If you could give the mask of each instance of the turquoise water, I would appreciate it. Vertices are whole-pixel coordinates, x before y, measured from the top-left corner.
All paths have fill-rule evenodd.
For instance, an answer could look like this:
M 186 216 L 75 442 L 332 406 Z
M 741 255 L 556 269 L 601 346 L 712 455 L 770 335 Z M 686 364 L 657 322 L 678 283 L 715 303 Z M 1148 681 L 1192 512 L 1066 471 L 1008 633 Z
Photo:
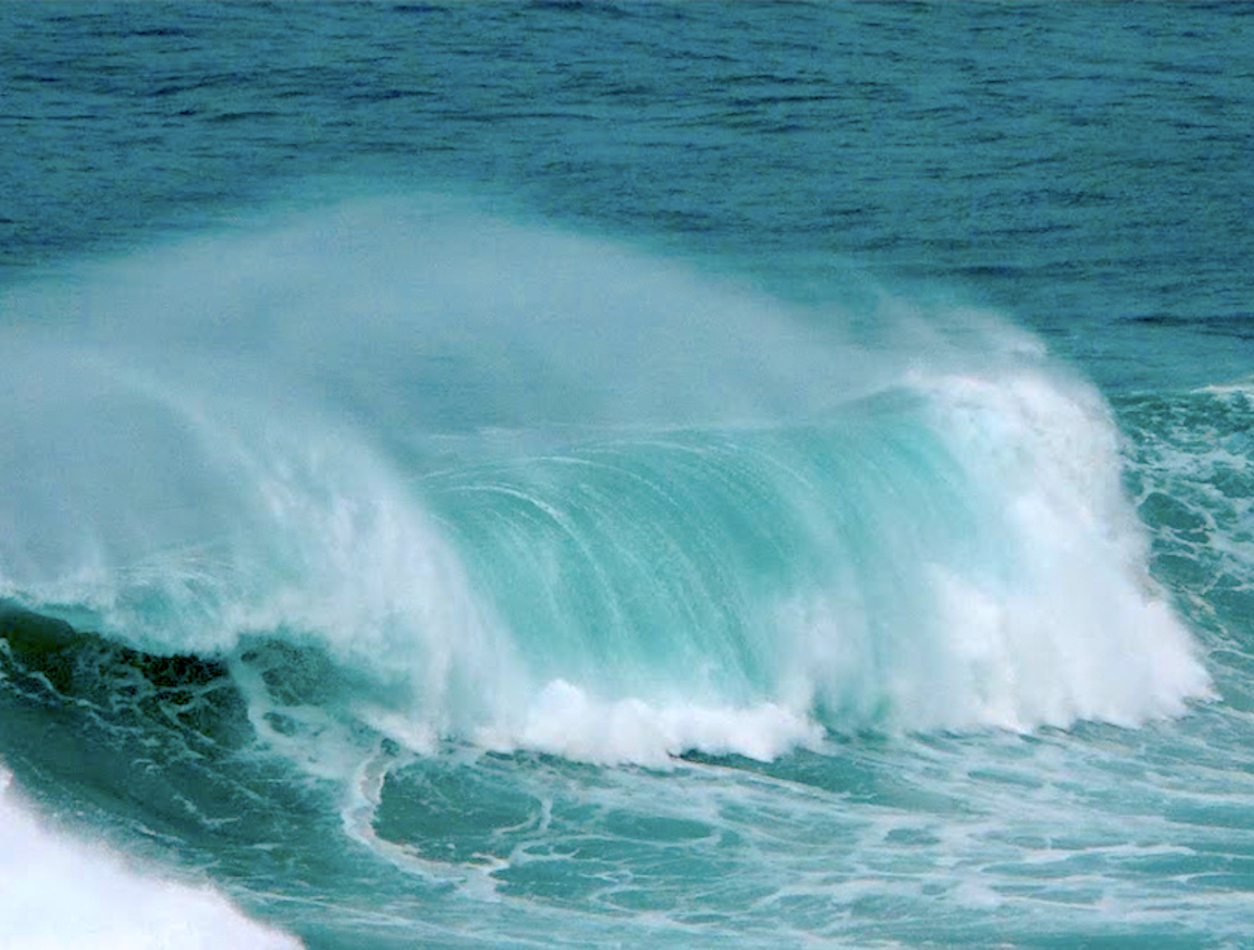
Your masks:
M 1243 947 L 1254 941 L 1254 655 L 1254 335 L 1250 331 L 1250 9 L 1240 5 L 16 5 L 2 7 L 0 209 L 0 843 L 0 935 L 12 946 L 495 947 Z

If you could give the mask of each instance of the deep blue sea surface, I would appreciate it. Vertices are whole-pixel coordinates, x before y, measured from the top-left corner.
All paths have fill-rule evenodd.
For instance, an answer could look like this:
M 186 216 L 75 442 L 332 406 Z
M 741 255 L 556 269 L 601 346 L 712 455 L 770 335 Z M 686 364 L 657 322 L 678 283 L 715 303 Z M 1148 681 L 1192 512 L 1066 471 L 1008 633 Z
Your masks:
M 0 944 L 17 948 L 945 948 L 1232 950 L 1254 946 L 1254 5 L 1236 4 L 335 3 L 12 3 L 0 5 Z

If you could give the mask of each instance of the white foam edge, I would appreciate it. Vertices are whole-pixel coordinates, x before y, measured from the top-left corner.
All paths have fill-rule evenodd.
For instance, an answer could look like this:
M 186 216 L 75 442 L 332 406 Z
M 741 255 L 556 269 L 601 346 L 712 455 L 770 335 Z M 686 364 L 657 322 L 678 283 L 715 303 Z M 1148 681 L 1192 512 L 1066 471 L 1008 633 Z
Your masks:
M 738 754 L 760 761 L 771 761 L 799 747 L 816 747 L 823 741 L 824 729 L 809 717 L 772 701 L 744 707 L 689 703 L 657 704 L 638 699 L 600 700 L 573 683 L 556 678 L 542 689 L 519 722 L 479 729 L 474 738 L 475 744 L 494 751 L 533 750 L 598 765 L 632 765 L 669 769 L 675 758 L 692 749 L 711 754 Z

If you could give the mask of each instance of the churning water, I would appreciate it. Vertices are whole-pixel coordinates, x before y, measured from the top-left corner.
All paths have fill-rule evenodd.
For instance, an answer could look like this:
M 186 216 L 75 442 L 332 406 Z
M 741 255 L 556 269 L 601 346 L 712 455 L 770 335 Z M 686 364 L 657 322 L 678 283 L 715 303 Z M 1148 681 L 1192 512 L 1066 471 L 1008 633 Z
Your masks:
M 15 947 L 808 947 L 1235 948 L 1254 944 L 1254 280 L 1250 278 L 1254 19 L 1245 5 L 18 4 L 0 10 L 0 183 L 0 760 L 3 764 L 0 936 Z

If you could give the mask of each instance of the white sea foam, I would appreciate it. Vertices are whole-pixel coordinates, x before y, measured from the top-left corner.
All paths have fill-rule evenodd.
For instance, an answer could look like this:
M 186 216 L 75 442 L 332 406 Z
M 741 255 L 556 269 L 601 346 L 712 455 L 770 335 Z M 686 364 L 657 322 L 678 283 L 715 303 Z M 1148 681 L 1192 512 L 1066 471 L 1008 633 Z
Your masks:
M 918 384 L 935 394 L 934 407 L 941 427 L 986 499 L 989 518 L 1000 520 L 1009 543 L 997 571 L 975 571 L 964 577 L 937 565 L 932 573 L 943 628 L 953 637 L 941 678 L 947 711 L 935 713 L 944 725 L 988 724 L 1020 729 L 1043 724 L 1066 726 L 1081 718 L 1127 725 L 1183 712 L 1185 699 L 1210 697 L 1209 679 L 1187 631 L 1148 574 L 1148 537 L 1123 493 L 1117 429 L 1104 402 L 1089 386 L 1041 367 L 1021 366 L 982 375 L 923 379 Z
M 482 729 L 475 738 L 488 748 L 526 748 L 599 764 L 631 763 L 666 768 L 674 757 L 695 749 L 714 754 L 739 754 L 766 762 L 800 746 L 815 745 L 822 740 L 823 728 L 803 714 L 770 702 L 748 708 L 708 706 L 692 703 L 659 704 L 633 698 L 610 701 L 595 700 L 582 687 L 557 679 L 542 689 L 518 726 Z
M 1186 633 L 1146 574 L 1146 540 L 1120 488 L 1117 431 L 1097 392 L 1048 364 L 1039 340 L 963 308 L 922 315 L 885 297 L 883 335 L 875 352 L 839 340 L 842 314 L 799 315 L 762 298 L 736 296 L 665 263 L 597 242 L 416 203 L 348 205 L 253 234 L 212 237 L 89 272 L 78 285 L 94 288 L 73 348 L 55 331 L 68 291 L 27 294 L 31 320 L 17 342 L 32 356 L 1 382 L 4 432 L 17 447 L 0 469 L 13 492 L 0 501 L 0 591 L 34 608 L 66 603 L 94 608 L 107 630 L 149 650 L 229 653 L 246 632 L 298 637 L 395 692 L 362 698 L 361 715 L 404 744 L 429 749 L 443 736 L 543 749 L 594 761 L 659 763 L 689 748 L 770 758 L 816 737 L 815 716 L 840 728 L 1030 728 L 1094 717 L 1124 724 L 1177 713 L 1209 687 Z M 664 455 L 642 438 L 651 469 L 612 451 L 604 468 L 524 455 L 558 421 L 617 438 L 623 425 L 718 432 L 737 426 L 780 437 L 721 441 L 717 452 Z M 430 473 L 506 456 L 514 475 L 469 475 L 435 505 Z M 856 408 L 868 390 L 906 392 L 879 415 Z M 621 489 L 644 483 L 636 510 Z M 474 439 L 483 428 L 523 435 Z

